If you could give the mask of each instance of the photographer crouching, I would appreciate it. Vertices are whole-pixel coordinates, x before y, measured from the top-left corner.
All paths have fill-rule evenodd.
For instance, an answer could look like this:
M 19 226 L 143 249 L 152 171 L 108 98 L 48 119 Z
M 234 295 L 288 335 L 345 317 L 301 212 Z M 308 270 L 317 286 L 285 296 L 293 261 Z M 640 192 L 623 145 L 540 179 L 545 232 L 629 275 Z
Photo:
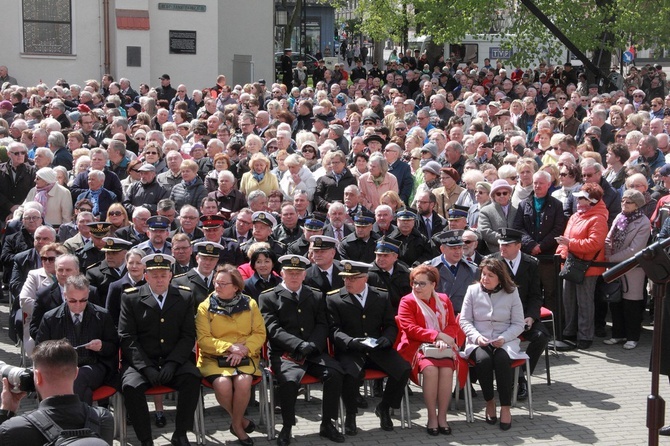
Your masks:
M 92 407 L 81 401 L 73 391 L 74 382 L 78 372 L 78 358 L 75 349 L 65 340 L 51 340 L 39 344 L 34 350 L 32 355 L 33 365 L 33 379 L 34 387 L 41 399 L 38 409 L 25 415 L 15 416 L 21 400 L 26 396 L 26 392 L 32 390 L 30 380 L 25 376 L 30 373 L 25 369 L 5 366 L 2 371 L 3 388 L 0 399 L 0 442 L 3 446 L 44 444 L 50 441 L 41 431 L 35 421 L 51 419 L 62 431 L 61 436 L 66 435 L 66 431 L 88 428 L 108 444 L 112 446 L 114 431 L 114 420 L 110 412 L 104 408 Z M 98 444 L 99 439 L 89 438 L 87 444 Z

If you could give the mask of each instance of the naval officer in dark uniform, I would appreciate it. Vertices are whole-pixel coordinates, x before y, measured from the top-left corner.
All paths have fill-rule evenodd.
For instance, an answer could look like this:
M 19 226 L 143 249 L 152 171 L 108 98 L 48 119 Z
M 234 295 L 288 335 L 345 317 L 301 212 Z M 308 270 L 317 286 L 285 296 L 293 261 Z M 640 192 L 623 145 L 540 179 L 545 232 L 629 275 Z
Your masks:
M 393 308 L 387 294 L 367 284 L 370 264 L 348 260 L 342 260 L 343 271 L 339 274 L 344 277 L 345 287 L 330 293 L 326 298 L 331 336 L 334 340 L 336 358 L 345 370 L 342 395 L 346 410 L 345 431 L 346 435 L 356 435 L 357 431 L 356 420 L 358 387 L 367 367 L 377 369 L 389 374 L 388 381 L 380 402 L 375 409 L 375 413 L 380 419 L 380 427 L 386 431 L 394 430 L 390 414 L 390 408 L 399 409 L 408 380 L 411 367 L 393 348 L 398 332 Z
M 214 273 L 221 251 L 224 249 L 222 245 L 212 242 L 198 242 L 193 245 L 196 252 L 196 258 L 197 266 L 186 273 L 175 277 L 172 284 L 177 287 L 180 286 L 188 288 L 192 294 L 195 306 L 193 311 L 196 311 L 199 304 L 205 300 L 214 290 L 214 282 L 213 284 Z
M 190 360 L 195 341 L 194 303 L 192 297 L 183 297 L 178 289 L 170 285 L 172 264 L 174 260 L 171 256 L 162 254 L 150 254 L 142 259 L 146 269 L 145 278 L 147 283 L 137 288 L 127 289 L 122 296 L 119 324 L 119 335 L 123 361 L 122 376 L 122 389 L 128 414 L 138 439 L 143 446 L 153 444 L 150 418 L 145 393 L 151 386 L 164 385 L 179 391 L 176 416 L 176 426 L 171 441 L 171 445 L 182 446 L 189 445 L 186 432 L 193 429 L 194 415 L 200 395 L 201 374 Z
M 331 237 L 320 235 L 315 235 L 311 237 L 310 254 L 313 264 L 307 269 L 305 284 L 314 288 L 318 289 L 325 295 L 329 292 L 335 289 L 339 289 L 344 286 L 344 282 L 342 278 L 339 274 L 342 269 L 340 263 L 336 260 L 337 254 L 336 248 L 338 243 L 336 239 Z
M 374 218 L 360 213 L 354 216 L 355 233 L 349 235 L 342 240 L 338 248 L 341 259 L 355 259 L 363 262 L 370 263 L 374 261 L 375 257 L 374 251 L 376 247 L 376 243 L 380 236 L 372 231 L 373 228 Z
M 90 266 L 86 272 L 86 277 L 89 281 L 97 290 L 99 302 L 105 302 L 107 297 L 110 284 L 120 279 L 126 274 L 126 263 L 125 256 L 127 252 L 132 246 L 131 242 L 119 238 L 109 237 L 103 237 L 104 246 L 100 250 L 104 252 L 105 258 L 100 264 Z
M 103 238 L 107 236 L 110 228 L 112 224 L 108 222 L 93 222 L 86 225 L 90 228 L 91 239 L 81 248 L 75 252 L 75 254 L 79 261 L 80 272 L 85 273 L 88 269 L 88 268 L 103 261 L 105 256 L 104 252 L 100 249 L 105 245 Z
M 368 278 L 368 284 L 374 287 L 386 290 L 394 310 L 394 314 L 397 314 L 400 299 L 412 291 L 409 278 L 410 270 L 404 263 L 398 260 L 398 256 L 401 243 L 389 237 L 383 237 L 377 241 L 377 245 L 375 251 L 376 256 L 375 261 L 369 271 Z
M 312 236 L 323 234 L 326 223 L 312 216 L 311 216 L 306 219 L 302 228 L 303 233 L 301 237 L 287 246 L 287 254 L 294 254 L 303 256 L 307 256 L 310 245 L 310 241 Z
M 218 264 L 222 264 L 228 263 L 238 266 L 244 263 L 244 256 L 240 250 L 240 246 L 237 240 L 223 236 L 225 218 L 219 215 L 203 215 L 200 219 L 205 237 L 194 241 L 195 242 L 214 242 L 219 244 L 224 248 L 220 251 Z
M 276 240 L 272 236 L 273 228 L 278 224 L 275 218 L 271 213 L 263 211 L 257 211 L 252 214 L 253 229 L 252 230 L 252 238 L 240 245 L 240 249 L 248 260 L 249 256 L 247 254 L 249 248 L 253 243 L 260 242 L 267 242 L 270 246 L 271 250 L 279 257 L 285 254 L 286 250 L 286 245 Z
M 279 258 L 281 265 L 283 282 L 278 286 L 261 294 L 259 298 L 259 306 L 265 321 L 269 343 L 269 357 L 272 369 L 277 379 L 279 403 L 282 409 L 283 427 L 277 439 L 278 446 L 286 446 L 290 444 L 292 427 L 295 423 L 295 405 L 301 380 L 306 373 L 319 378 L 323 383 L 322 420 L 319 434 L 335 442 L 344 442 L 344 437 L 334 426 L 332 422 L 338 415 L 339 400 L 342 392 L 342 380 L 343 368 L 327 352 L 328 325 L 325 298 L 320 292 L 304 285 L 305 269 L 311 264 L 305 257 L 294 255 L 286 255 Z
M 396 214 L 397 228 L 387 236 L 401 242 L 399 254 L 399 260 L 410 266 L 415 266 L 433 258 L 433 252 L 428 240 L 416 227 L 417 215 L 408 210 L 401 210 Z

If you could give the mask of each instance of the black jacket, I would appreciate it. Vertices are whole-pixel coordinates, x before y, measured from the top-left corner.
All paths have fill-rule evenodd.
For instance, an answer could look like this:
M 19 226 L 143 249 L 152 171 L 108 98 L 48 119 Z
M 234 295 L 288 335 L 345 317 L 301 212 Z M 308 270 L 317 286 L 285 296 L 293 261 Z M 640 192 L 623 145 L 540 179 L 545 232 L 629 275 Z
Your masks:
M 34 186 L 35 174 L 35 168 L 26 163 L 21 164 L 17 169 L 14 176 L 9 162 L 0 164 L 0 191 L 3 191 L 0 195 L 0 221 L 4 221 L 10 213 L 10 210 L 13 206 L 22 204 L 31 188 Z
M 350 185 L 357 185 L 357 180 L 349 170 L 350 169 L 345 169 L 339 181 L 336 180 L 335 175 L 331 172 L 323 176 L 318 179 L 313 201 L 314 203 L 315 210 L 323 212 L 327 212 L 327 205 L 335 201 L 343 201 L 345 188 Z
M 38 331 L 44 314 L 62 305 L 64 301 L 58 283 L 55 283 L 50 286 L 41 288 L 37 292 L 34 305 L 33 314 L 30 326 L 30 335 L 33 339 L 37 338 Z M 100 303 L 97 299 L 97 291 L 95 287 L 89 286 L 89 302 L 99 306 L 104 306 L 104 302 Z
M 513 224 L 513 228 L 521 231 L 525 234 L 522 239 L 522 251 L 530 255 L 535 246 L 539 245 L 543 255 L 552 255 L 556 252 L 557 244 L 555 238 L 563 234 L 567 221 L 563 212 L 563 207 L 562 202 L 548 194 L 547 195 L 539 216 L 539 225 L 537 224 L 538 218 L 533 201 L 535 195 L 533 191 L 530 196 L 519 203 Z

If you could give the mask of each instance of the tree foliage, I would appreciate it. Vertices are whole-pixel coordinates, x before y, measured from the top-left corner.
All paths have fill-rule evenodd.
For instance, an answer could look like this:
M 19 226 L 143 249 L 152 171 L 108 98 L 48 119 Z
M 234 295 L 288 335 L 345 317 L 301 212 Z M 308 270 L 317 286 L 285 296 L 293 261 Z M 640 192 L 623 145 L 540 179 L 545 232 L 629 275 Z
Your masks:
M 359 0 L 359 13 L 362 20 L 361 31 L 375 38 L 401 38 L 406 19 L 410 27 L 420 25 L 422 34 L 430 35 L 435 43 L 458 43 L 470 35 L 486 34 L 490 32 L 498 11 L 505 17 L 500 36 L 504 46 L 515 50 L 514 62 L 525 65 L 536 59 L 562 60 L 565 56 L 565 49 L 538 19 L 518 1 L 500 0 L 412 0 Z M 567 1 L 545 0 L 533 0 L 539 9 L 583 52 L 593 52 L 601 48 L 614 52 L 625 49 L 633 43 L 639 49 L 670 47 L 670 34 L 666 30 L 670 17 L 670 0 L 571 0 Z M 403 1 L 408 1 L 408 15 L 403 14 Z

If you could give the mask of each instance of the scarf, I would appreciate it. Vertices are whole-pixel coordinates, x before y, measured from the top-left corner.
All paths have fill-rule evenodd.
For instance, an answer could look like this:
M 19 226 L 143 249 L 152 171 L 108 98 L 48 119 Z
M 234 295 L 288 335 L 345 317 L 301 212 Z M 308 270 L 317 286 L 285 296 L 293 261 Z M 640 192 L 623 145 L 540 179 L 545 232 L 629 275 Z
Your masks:
M 46 211 L 48 198 L 48 194 L 55 185 L 57 183 L 53 183 L 41 188 L 36 188 L 36 194 L 34 200 L 40 204 L 43 208 L 45 213 Z
M 248 298 L 239 292 L 231 299 L 228 300 L 220 299 L 214 291 L 209 298 L 209 312 L 215 314 L 228 316 L 245 311 L 250 309 Z
M 428 181 L 425 183 L 429 191 L 431 191 L 436 188 L 441 186 L 441 180 L 439 177 L 434 180 L 430 181 Z
M 102 188 L 99 189 L 95 191 L 91 190 L 90 191 L 90 196 L 92 204 L 93 204 L 92 213 L 97 216 L 100 214 L 99 205 L 99 198 L 102 191 Z
M 254 172 L 256 171 L 252 171 L 252 175 L 255 180 L 259 183 L 264 179 L 265 173 L 266 172 L 258 173 Z
M 481 290 L 487 294 L 491 297 L 491 295 L 498 292 L 502 290 L 502 286 L 503 285 L 499 284 L 492 290 L 489 290 L 482 285 L 480 283 Z
M 418 297 L 412 291 L 412 294 L 424 317 L 426 324 L 426 328 L 442 332 L 446 325 L 446 310 L 440 298 L 434 292 L 432 297 L 435 301 L 436 310 L 434 313 L 427 304 L 422 299 Z
M 385 175 L 380 175 L 379 177 L 375 177 L 371 175 L 370 177 L 375 185 L 378 187 L 380 187 L 383 182 L 385 178 Z
M 534 196 L 533 201 L 534 208 L 536 215 L 536 219 L 535 223 L 537 229 L 540 225 L 541 216 L 541 212 L 543 207 L 546 200 L 546 196 L 541 198 Z
M 627 228 L 630 223 L 642 217 L 644 214 L 641 209 L 637 209 L 630 213 L 625 213 L 623 212 L 616 217 L 613 223 L 612 240 L 612 251 L 615 253 L 620 251 L 624 246 L 625 239 L 627 234 Z

